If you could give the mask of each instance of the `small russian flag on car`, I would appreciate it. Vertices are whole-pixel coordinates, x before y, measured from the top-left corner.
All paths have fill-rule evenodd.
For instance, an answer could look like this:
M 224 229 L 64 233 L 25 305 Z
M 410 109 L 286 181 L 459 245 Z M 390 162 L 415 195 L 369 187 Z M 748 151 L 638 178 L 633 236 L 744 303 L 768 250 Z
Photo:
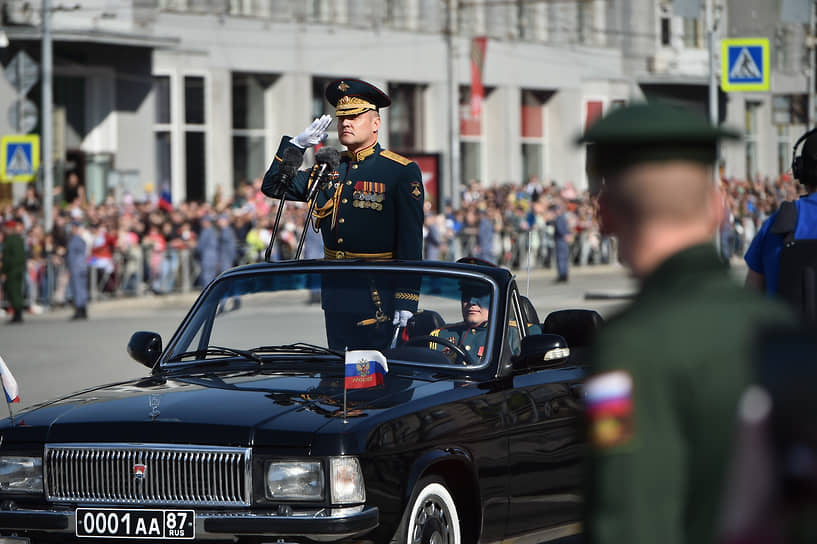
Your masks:
M 380 352 L 375 350 L 353 350 L 346 352 L 345 359 L 345 389 L 351 389 L 368 388 L 383 384 L 384 375 L 388 372 L 387 358 Z
M 20 401 L 18 393 L 18 385 L 16 380 L 13 376 L 2 357 L 0 357 L 0 378 L 6 396 L 7 402 L 15 403 Z

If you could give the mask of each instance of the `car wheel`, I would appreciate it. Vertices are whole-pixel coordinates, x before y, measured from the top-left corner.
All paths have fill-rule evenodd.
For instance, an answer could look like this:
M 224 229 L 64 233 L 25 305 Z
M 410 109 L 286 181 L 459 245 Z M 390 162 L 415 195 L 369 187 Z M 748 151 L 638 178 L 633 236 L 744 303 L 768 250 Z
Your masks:
M 461 544 L 461 531 L 459 515 L 456 504 L 444 481 L 438 477 L 427 477 L 419 481 L 414 490 L 397 532 L 393 541 L 403 544 Z

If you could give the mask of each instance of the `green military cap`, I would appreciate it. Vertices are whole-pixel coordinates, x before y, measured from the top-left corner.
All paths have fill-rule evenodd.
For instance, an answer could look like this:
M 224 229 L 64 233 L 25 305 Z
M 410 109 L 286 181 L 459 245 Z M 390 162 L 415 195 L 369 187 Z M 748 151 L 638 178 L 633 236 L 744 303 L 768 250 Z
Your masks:
M 577 140 L 576 144 L 592 144 L 588 172 L 603 175 L 611 175 L 637 163 L 673 160 L 686 160 L 711 165 L 716 161 L 717 143 L 720 139 L 738 139 L 740 134 L 729 129 L 714 126 L 703 116 L 687 109 L 660 103 L 636 103 L 615 110 L 596 122 Z
M 334 81 L 326 86 L 325 95 L 328 102 L 336 107 L 336 116 L 355 115 L 371 110 L 376 111 L 380 108 L 387 107 L 391 104 L 389 97 L 382 91 L 376 87 L 364 81 L 356 79 L 344 79 Z

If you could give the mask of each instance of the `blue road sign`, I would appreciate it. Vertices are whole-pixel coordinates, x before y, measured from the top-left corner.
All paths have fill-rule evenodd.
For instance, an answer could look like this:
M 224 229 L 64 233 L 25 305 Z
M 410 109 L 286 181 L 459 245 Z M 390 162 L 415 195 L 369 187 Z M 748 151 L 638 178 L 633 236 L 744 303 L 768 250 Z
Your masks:
M 6 135 L 0 141 L 0 181 L 14 181 L 27 182 L 35 179 L 39 165 L 39 135 Z
M 762 38 L 742 38 L 740 39 L 726 39 L 722 41 L 722 64 L 721 85 L 724 91 L 769 91 L 770 60 L 769 45 L 768 39 Z

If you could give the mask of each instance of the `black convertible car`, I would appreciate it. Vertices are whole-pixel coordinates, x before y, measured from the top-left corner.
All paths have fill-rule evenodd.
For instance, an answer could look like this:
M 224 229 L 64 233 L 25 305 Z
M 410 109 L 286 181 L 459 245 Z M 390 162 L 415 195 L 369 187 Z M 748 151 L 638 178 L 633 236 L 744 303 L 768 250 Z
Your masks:
M 29 542 L 89 541 L 93 539 L 154 541 L 447 543 L 555 541 L 580 532 L 582 464 L 586 448 L 582 423 L 581 350 L 602 320 L 594 311 L 578 310 L 553 311 L 542 324 L 507 270 L 473 264 L 442 263 L 304 261 L 250 265 L 227 271 L 205 289 L 166 346 L 157 333 L 135 332 L 127 347 L 132 357 L 152 369 L 144 379 L 96 387 L 33 408 L 0 422 L 0 541 L 13 536 Z M 391 324 L 395 303 L 406 291 L 418 306 L 405 328 Z M 481 304 L 488 319 L 474 326 L 464 309 L 470 304 Z M 369 373 L 371 357 L 381 360 L 379 373 Z M 370 384 L 354 380 L 364 375 L 375 378 Z

